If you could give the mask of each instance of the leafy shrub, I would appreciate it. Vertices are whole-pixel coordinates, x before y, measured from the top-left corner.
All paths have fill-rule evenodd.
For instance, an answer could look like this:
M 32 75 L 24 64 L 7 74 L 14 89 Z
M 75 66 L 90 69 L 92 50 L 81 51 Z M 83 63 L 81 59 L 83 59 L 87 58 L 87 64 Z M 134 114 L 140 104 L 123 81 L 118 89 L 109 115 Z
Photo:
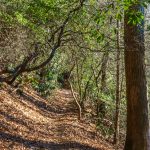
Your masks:
M 33 75 L 28 76 L 28 79 L 32 86 L 36 91 L 40 93 L 40 95 L 44 97 L 48 97 L 51 93 L 51 91 L 55 89 L 57 86 L 58 88 L 57 79 L 57 72 L 54 72 L 56 71 L 50 68 L 46 68 L 45 70 L 44 68 L 44 72 L 41 77 L 41 73 L 39 72 L 35 72 L 35 74 Z

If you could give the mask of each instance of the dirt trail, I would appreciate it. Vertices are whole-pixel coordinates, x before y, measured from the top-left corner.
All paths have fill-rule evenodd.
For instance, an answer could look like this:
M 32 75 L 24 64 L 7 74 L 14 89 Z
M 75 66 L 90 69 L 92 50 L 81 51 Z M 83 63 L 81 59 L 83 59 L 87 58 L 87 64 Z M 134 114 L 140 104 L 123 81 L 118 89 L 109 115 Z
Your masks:
M 24 88 L 23 92 L 19 95 L 13 88 L 6 86 L 0 89 L 0 150 L 114 150 L 107 142 L 103 141 L 97 133 L 94 124 L 88 123 L 84 120 L 80 121 L 77 120 L 77 111 L 73 104 L 73 99 L 69 90 L 59 90 L 55 92 L 55 96 L 51 97 L 49 101 L 42 98 L 35 92 L 29 88 Z

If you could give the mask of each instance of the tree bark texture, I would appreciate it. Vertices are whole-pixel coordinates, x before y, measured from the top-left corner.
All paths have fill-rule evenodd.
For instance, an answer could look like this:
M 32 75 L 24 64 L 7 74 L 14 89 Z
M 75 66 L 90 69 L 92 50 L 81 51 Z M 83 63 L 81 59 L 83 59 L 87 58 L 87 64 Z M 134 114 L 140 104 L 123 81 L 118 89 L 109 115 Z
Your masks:
M 145 49 L 144 44 L 144 25 L 133 25 L 128 23 L 129 18 L 128 13 L 125 12 L 125 24 L 124 28 L 125 28 L 124 32 L 125 44 L 125 66 L 126 84 L 127 106 L 127 132 L 125 146 L 124 150 L 150 150 L 149 144 L 148 133 L 149 128 L 148 111 L 147 89 L 146 82 L 145 70 L 144 59 L 144 53 Z M 138 6 L 131 6 L 129 11 L 133 11 L 137 12 L 142 10 L 140 5 L 136 5 Z

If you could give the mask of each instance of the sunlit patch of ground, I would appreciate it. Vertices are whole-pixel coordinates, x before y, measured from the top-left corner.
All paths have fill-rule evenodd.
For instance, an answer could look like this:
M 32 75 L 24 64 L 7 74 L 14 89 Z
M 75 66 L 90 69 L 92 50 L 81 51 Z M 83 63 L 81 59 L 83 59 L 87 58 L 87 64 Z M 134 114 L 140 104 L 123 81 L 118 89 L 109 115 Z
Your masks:
M 51 100 L 46 100 L 42 98 L 35 92 L 29 88 L 24 88 L 20 95 L 15 90 L 10 87 L 3 87 L 0 91 L 0 150 L 34 150 L 32 149 L 41 150 L 113 150 L 112 146 L 103 140 L 100 135 L 96 132 L 96 128 L 94 124 L 88 123 L 83 119 L 80 121 L 78 121 L 77 116 L 77 111 L 73 104 L 73 99 L 69 90 L 56 90 L 54 96 L 49 99 Z

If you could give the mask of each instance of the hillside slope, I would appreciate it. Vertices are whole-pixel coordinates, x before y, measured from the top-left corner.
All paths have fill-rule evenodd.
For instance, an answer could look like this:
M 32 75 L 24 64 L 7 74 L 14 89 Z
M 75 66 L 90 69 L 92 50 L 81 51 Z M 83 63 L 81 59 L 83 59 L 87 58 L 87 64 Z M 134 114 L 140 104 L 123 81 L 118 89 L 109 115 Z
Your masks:
M 76 109 L 72 106 L 73 99 L 69 90 L 60 90 L 56 91 L 53 97 L 49 100 L 49 102 L 42 98 L 35 92 L 29 88 L 24 88 L 23 92 L 19 93 L 14 89 L 10 87 L 5 85 L 0 90 L 0 150 L 114 150 L 107 142 L 103 141 L 97 133 L 94 124 L 88 123 L 84 120 L 80 121 L 77 120 L 77 114 Z

